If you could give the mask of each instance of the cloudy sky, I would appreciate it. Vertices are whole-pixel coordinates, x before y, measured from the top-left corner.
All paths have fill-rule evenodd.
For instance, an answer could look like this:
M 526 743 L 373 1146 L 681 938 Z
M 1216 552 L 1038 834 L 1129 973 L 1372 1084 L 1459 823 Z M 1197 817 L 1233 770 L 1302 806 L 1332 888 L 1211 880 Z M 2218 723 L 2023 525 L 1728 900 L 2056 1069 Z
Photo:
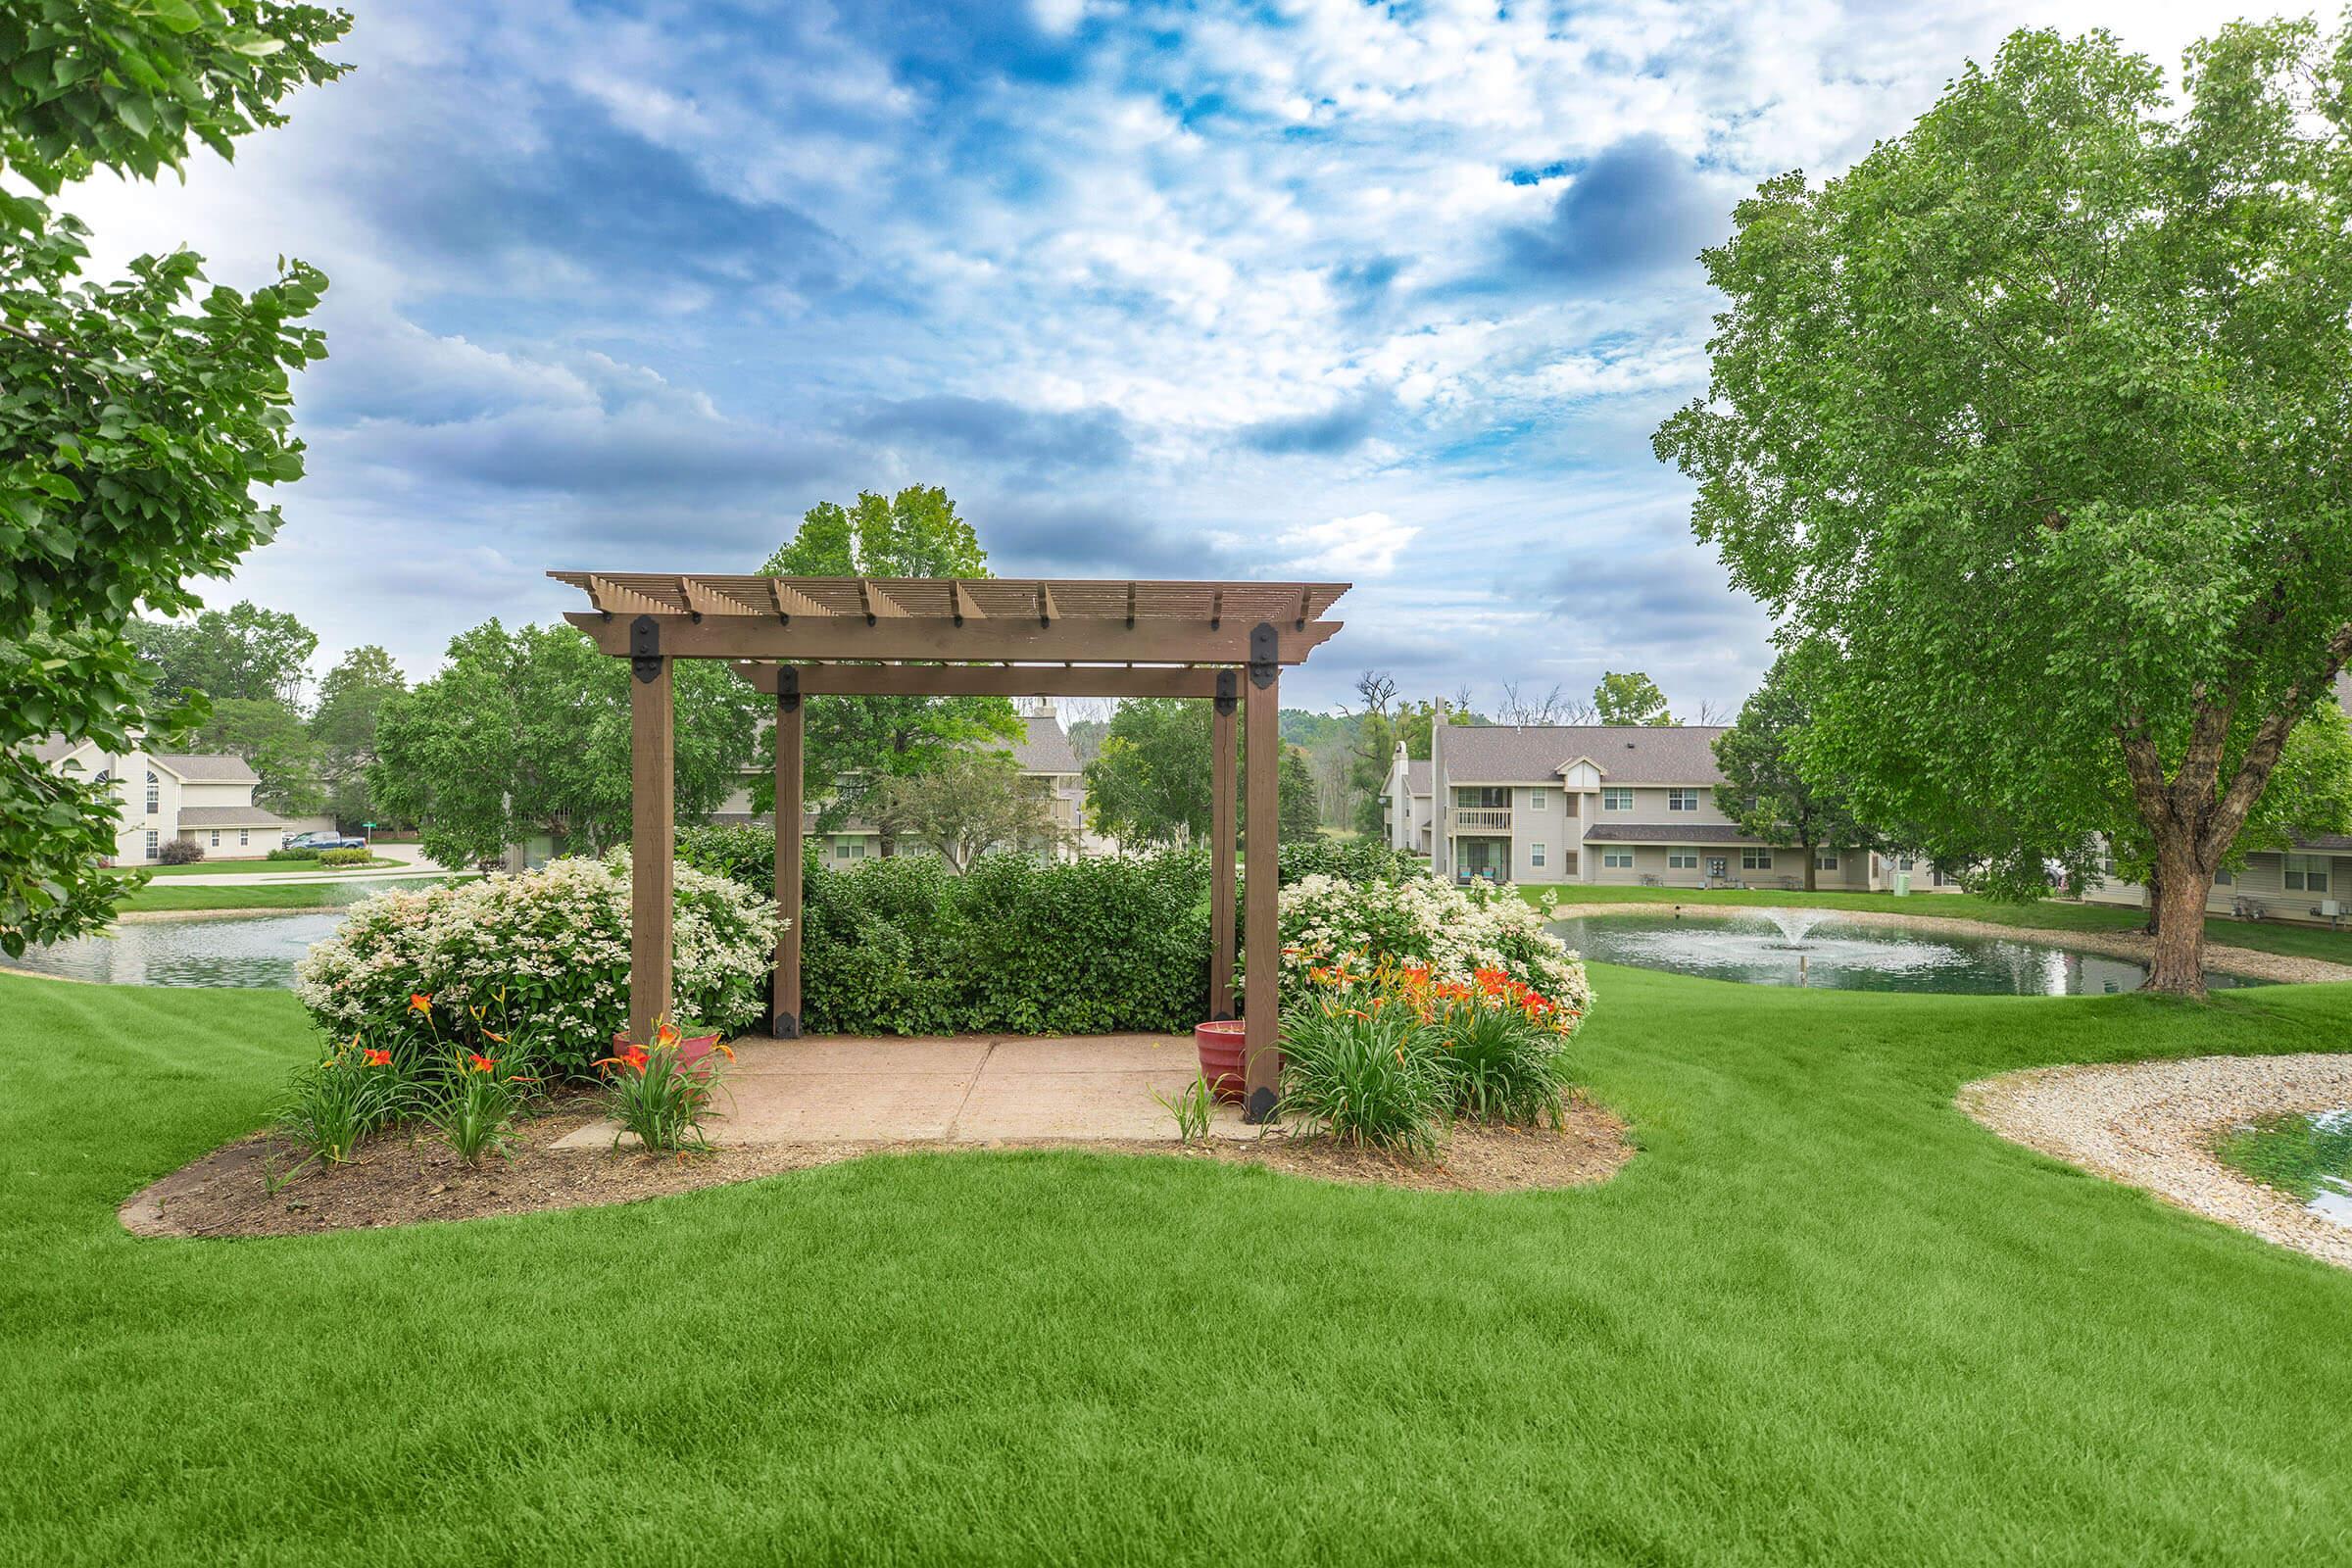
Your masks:
M 950 489 L 1004 574 L 1344 577 L 1348 629 L 1302 675 L 1298 702 L 1336 703 L 1361 667 L 1387 668 L 1411 695 L 1592 686 L 1603 668 L 1646 668 L 1682 709 L 1737 703 L 1766 662 L 1765 620 L 1689 537 L 1687 486 L 1650 456 L 1648 432 L 1702 385 L 1710 300 L 1695 260 L 1744 191 L 1784 169 L 1832 173 L 1922 112 L 1957 66 L 2022 24 L 2108 27 L 2163 61 L 2235 8 L 2119 3 L 1839 5 L 1821 0 L 1548 5 L 1271 0 L 1124 7 L 1094 0 L 691 4 L 352 0 L 351 75 L 293 102 L 294 122 L 161 187 L 91 186 L 75 194 L 109 260 L 188 242 L 222 282 L 263 282 L 280 253 L 325 269 L 331 358 L 298 388 L 311 473 L 283 497 L 287 529 L 216 592 L 299 612 L 334 652 L 371 640 L 426 675 L 450 634 L 489 616 L 547 618 L 576 605 L 546 568 L 751 570 L 812 502 L 923 481 Z

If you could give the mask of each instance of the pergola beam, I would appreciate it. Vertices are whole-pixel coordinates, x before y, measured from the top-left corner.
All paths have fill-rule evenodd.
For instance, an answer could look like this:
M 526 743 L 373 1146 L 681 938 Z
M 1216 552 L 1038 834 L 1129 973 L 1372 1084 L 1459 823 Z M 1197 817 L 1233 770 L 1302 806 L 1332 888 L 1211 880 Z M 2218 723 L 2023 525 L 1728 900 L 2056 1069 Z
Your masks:
M 759 692 L 777 693 L 784 670 L 794 671 L 802 696 L 875 696 L 879 695 L 1151 698 L 1209 698 L 1215 696 L 1217 671 L 1212 668 L 1029 665 L 779 664 L 735 662 L 732 670 Z
M 1131 629 L 1117 618 L 1064 616 L 1042 626 L 1033 619 L 995 618 L 957 627 L 949 616 L 893 616 L 878 610 L 874 625 L 853 617 L 794 616 L 789 623 L 760 616 L 709 616 L 698 622 L 685 613 L 627 616 L 591 612 L 567 613 L 566 620 L 589 634 L 606 654 L 628 656 L 633 626 L 650 621 L 663 657 L 784 662 L 873 661 L 1121 663 L 1247 663 L 1251 660 L 1250 625 L 1230 618 L 1208 625 L 1167 617 L 1144 617 Z M 1277 630 L 1276 663 L 1297 663 L 1343 627 L 1341 622 L 1316 619 L 1301 629 L 1286 621 Z

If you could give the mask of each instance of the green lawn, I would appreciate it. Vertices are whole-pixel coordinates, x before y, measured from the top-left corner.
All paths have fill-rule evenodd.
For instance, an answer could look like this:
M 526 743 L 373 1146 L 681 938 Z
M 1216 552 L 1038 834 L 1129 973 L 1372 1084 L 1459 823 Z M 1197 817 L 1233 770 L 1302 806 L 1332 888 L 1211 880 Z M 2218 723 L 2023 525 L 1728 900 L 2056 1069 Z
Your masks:
M 303 909 L 340 906 L 387 888 L 415 889 L 447 879 L 438 873 L 423 873 L 416 877 L 371 878 L 360 883 L 320 882 L 286 885 L 257 884 L 190 887 L 151 885 L 129 893 L 117 905 L 120 911 L 138 912 L 219 909 Z
M 1899 898 L 1889 893 L 1679 889 L 1573 884 L 1522 884 L 1518 889 L 1532 904 L 1548 891 L 1557 893 L 1562 904 L 1601 903 L 1713 905 L 1770 907 L 1812 906 L 1966 918 L 2006 925 L 2065 931 L 2130 931 L 2143 926 L 2145 911 L 2122 906 L 2054 900 L 2020 905 L 1998 902 L 1972 894 L 1914 894 Z M 2275 921 L 2249 922 L 2214 915 L 2205 921 L 2208 941 L 2286 956 L 2310 957 L 2352 964 L 2352 926 L 2339 931 Z
M 2352 1277 L 2009 1146 L 1951 1108 L 1960 1082 L 2019 1065 L 2178 1054 L 2341 1050 L 2352 1036 L 2352 986 L 2260 988 L 2193 1005 L 2153 998 L 1936 998 L 1749 988 L 1596 965 L 1599 1010 L 1578 1049 L 1592 1087 L 1636 1122 L 1644 1152 L 1615 1182 L 1592 1191 L 1485 1197 L 1329 1187 L 1237 1166 L 1053 1152 L 881 1157 L 633 1206 L 288 1241 L 142 1244 L 119 1231 L 112 1206 L 144 1182 L 261 1121 L 285 1069 L 316 1050 L 284 994 L 122 990 L 0 977 L 0 1149 L 10 1201 L 0 1237 L 0 1544 L 23 1562 L 909 1561 L 1495 1563 L 2323 1563 L 2352 1535 L 2342 1412 L 2352 1407 Z

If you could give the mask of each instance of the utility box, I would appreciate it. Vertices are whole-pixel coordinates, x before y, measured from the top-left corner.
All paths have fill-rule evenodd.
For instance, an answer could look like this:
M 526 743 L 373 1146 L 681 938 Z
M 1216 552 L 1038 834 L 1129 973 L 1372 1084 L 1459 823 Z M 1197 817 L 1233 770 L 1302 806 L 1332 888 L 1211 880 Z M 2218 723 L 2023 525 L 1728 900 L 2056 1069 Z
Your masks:
M 1902 872 L 1898 871 L 1894 877 L 1892 891 L 1895 896 L 1907 896 L 1910 890 L 1911 876 L 1910 872 Z

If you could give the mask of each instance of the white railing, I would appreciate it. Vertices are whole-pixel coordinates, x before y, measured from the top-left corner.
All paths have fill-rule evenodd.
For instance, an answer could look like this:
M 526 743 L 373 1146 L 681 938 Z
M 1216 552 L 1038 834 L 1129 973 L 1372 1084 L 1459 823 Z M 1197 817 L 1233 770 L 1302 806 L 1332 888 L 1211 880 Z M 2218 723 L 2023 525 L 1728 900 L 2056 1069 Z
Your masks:
M 1454 820 L 1456 831 L 1481 830 L 1510 831 L 1512 812 L 1510 808 L 1464 808 L 1455 809 Z

